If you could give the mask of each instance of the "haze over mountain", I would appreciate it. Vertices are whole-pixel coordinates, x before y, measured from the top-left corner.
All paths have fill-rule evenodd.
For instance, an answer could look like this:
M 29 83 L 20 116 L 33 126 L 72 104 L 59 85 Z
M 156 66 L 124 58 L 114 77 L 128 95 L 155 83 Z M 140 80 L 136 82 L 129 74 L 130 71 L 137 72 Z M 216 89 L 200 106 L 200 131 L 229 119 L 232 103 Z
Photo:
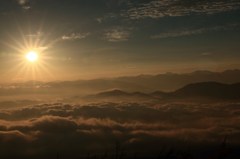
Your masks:
M 132 102 L 145 101 L 162 101 L 166 102 L 167 101 L 184 100 L 186 101 L 190 99 L 191 100 L 204 100 L 202 101 L 209 100 L 223 101 L 226 100 L 240 100 L 240 83 L 232 84 L 226 84 L 214 82 L 203 82 L 199 83 L 195 83 L 187 85 L 173 92 L 163 92 L 157 91 L 152 93 L 146 94 L 148 93 L 134 92 L 126 92 L 119 90 L 114 90 L 102 92 L 92 95 L 85 97 L 86 100 L 93 101 L 103 101 L 107 102 L 122 101 L 126 102 L 128 101 Z
M 0 113 L 0 159 L 240 159 L 240 18 L 240 0 L 0 0 Z
M 215 153 L 215 148 L 226 136 L 230 136 L 228 142 L 232 150 L 231 154 L 234 159 L 238 159 L 239 145 L 239 121 L 240 81 L 240 70 L 227 70 L 223 72 L 199 71 L 184 74 L 169 73 L 154 75 L 145 75 L 111 78 L 87 80 L 42 82 L 40 81 L 31 81 L 20 83 L 3 84 L 0 88 L 0 137 L 0 145 L 7 149 L 1 149 L 0 153 L 4 156 L 11 158 L 18 158 L 15 156 L 26 156 L 27 152 L 33 151 L 33 154 L 27 156 L 42 155 L 42 150 L 47 153 L 42 156 L 49 156 L 48 154 L 62 152 L 59 156 L 69 156 L 72 158 L 82 155 L 78 151 L 85 152 L 102 153 L 108 150 L 112 156 L 114 154 L 114 143 L 119 140 L 122 146 L 127 148 L 127 153 L 136 152 L 143 156 L 158 155 L 160 150 L 157 145 L 159 145 L 171 148 L 172 145 L 176 145 L 176 151 L 173 155 L 182 156 L 177 152 L 188 149 L 193 155 L 201 156 L 203 152 L 209 151 L 210 155 L 205 153 L 204 156 L 210 156 Z M 162 155 L 162 159 L 169 153 L 167 148 Z M 61 144 L 56 151 L 55 147 L 59 144 L 59 140 Z M 186 141 L 191 146 L 190 150 L 186 144 Z M 196 136 L 202 137 L 197 139 Z
M 104 91 L 116 89 L 132 92 L 138 91 L 150 93 L 156 91 L 165 91 L 169 92 L 174 91 L 182 87 L 191 83 L 205 82 L 212 81 L 229 84 L 236 83 L 240 82 L 240 70 L 227 70 L 223 72 L 200 71 L 196 71 L 191 73 L 176 74 L 178 73 L 169 73 L 154 75 L 144 75 L 124 77 L 110 78 L 100 79 L 86 80 L 68 81 L 46 82 L 38 82 L 32 81 L 23 83 L 19 83 L 6 85 L 2 85 L 0 91 L 1 94 L 12 93 L 18 90 L 26 93 L 31 92 L 33 87 L 36 93 L 42 93 L 61 90 L 64 89 L 64 92 L 76 92 L 85 94 L 87 93 Z
M 172 91 L 173 91 L 191 83 L 203 82 L 212 81 L 223 83 L 230 83 L 228 84 L 240 82 L 240 70 L 227 70 L 222 72 L 201 71 L 197 71 L 190 73 L 176 74 L 178 73 L 169 73 L 154 75 L 145 75 L 133 77 L 127 77 L 117 78 L 120 80 L 140 84 L 146 88 L 150 90 Z

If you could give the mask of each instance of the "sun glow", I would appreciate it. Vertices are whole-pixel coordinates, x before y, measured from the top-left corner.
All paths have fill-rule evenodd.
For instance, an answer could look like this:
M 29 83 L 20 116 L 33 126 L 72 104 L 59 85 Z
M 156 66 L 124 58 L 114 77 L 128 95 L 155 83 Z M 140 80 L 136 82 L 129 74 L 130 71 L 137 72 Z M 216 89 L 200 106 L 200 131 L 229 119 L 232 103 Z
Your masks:
M 33 51 L 29 51 L 25 56 L 28 61 L 34 63 L 32 62 L 36 62 L 37 61 L 39 57 L 37 52 Z
M 23 81 L 27 81 L 29 80 L 33 81 L 38 80 L 38 81 L 45 80 L 55 80 L 55 76 L 53 74 L 53 70 L 57 69 L 52 65 L 52 60 L 59 60 L 51 56 L 50 48 L 52 48 L 59 40 L 58 38 L 54 39 L 48 39 L 47 36 L 42 36 L 45 34 L 41 31 L 41 27 L 37 32 L 32 31 L 30 33 L 19 27 L 19 32 L 14 35 L 10 35 L 8 39 L 3 44 L 8 47 L 11 52 L 12 58 L 8 58 L 10 64 L 11 62 L 13 67 L 7 72 L 8 76 L 15 80 L 15 79 Z

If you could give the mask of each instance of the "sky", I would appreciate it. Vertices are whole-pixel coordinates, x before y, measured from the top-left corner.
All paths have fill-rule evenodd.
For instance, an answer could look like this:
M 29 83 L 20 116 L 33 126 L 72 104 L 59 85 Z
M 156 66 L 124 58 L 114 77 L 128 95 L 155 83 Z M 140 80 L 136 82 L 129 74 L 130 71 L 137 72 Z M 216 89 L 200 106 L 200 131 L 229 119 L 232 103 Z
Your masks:
M 102 78 L 143 74 L 154 74 L 168 72 L 188 72 L 198 70 L 210 70 L 219 71 L 229 69 L 240 69 L 240 49 L 240 0 L 234 0 L 137 0 L 43 0 L 0 0 L 0 69 L 1 77 L 0 82 L 14 82 L 30 80 L 50 81 L 57 80 L 68 80 Z M 39 60 L 32 64 L 26 60 L 25 55 L 27 52 L 33 50 L 39 53 Z

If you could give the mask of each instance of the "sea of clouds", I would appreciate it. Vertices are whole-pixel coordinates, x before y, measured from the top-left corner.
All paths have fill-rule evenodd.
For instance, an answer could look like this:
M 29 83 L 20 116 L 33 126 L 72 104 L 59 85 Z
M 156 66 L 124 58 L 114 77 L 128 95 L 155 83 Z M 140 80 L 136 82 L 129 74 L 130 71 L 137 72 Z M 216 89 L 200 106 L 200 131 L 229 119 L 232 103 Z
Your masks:
M 193 154 L 204 154 L 208 155 L 209 150 L 215 151 L 225 139 L 229 148 L 234 151 L 236 147 L 240 145 L 240 103 L 219 103 L 205 104 L 183 103 L 160 103 L 104 103 L 80 105 L 57 103 L 50 103 L 48 104 L 38 104 L 29 106 L 4 109 L 0 109 L 0 154 L 5 158 L 19 157 L 28 158 L 56 158 L 56 156 L 61 156 L 61 158 L 77 158 L 95 154 L 113 154 L 118 151 L 126 156 L 130 156 L 136 154 L 157 156 L 160 152 L 164 153 L 169 151 L 186 152 Z

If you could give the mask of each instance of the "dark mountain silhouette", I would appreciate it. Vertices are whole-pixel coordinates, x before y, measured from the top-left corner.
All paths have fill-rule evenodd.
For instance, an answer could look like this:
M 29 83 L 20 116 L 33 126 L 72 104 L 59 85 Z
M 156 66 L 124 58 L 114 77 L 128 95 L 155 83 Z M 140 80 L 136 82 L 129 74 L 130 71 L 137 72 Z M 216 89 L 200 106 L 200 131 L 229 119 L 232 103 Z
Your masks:
M 139 84 L 145 88 L 147 88 L 154 91 L 158 90 L 165 91 L 173 91 L 182 87 L 188 84 L 195 83 L 213 81 L 221 83 L 225 83 L 229 84 L 236 83 L 240 82 L 240 70 L 227 70 L 223 72 L 199 71 L 197 71 L 190 73 L 177 74 L 175 73 L 168 73 L 156 75 L 150 76 L 152 75 L 143 75 L 132 77 L 122 77 L 118 78 L 118 80 L 131 82 L 132 83 Z
M 101 92 L 93 96 L 101 98 L 108 97 L 151 97 L 150 95 L 140 92 L 136 92 L 130 93 L 119 90 L 110 90 L 112 91 Z
M 117 90 L 105 91 L 107 92 L 101 92 L 95 95 L 97 97 L 111 97 L 124 96 L 128 96 L 132 94 L 119 90 L 115 89 Z
M 127 77 L 110 78 L 89 80 L 65 81 L 46 82 L 32 81 L 23 83 L 19 83 L 4 85 L 0 85 L 0 95 L 4 95 L 9 94 L 9 95 L 18 94 L 25 94 L 34 92 L 35 93 L 44 94 L 48 93 L 53 94 L 82 94 L 84 95 L 89 94 L 93 94 L 99 92 L 103 92 L 107 90 L 112 90 L 114 89 L 123 90 L 127 92 L 141 92 L 148 93 L 161 90 L 159 91 L 171 92 L 181 88 L 191 83 L 198 83 L 212 81 L 229 84 L 236 83 L 240 82 L 240 70 L 226 70 L 228 71 L 221 72 L 201 71 L 197 71 L 190 73 L 177 74 L 175 73 L 168 73 L 156 75 L 143 75 Z M 155 92 L 155 96 L 162 96 L 161 92 Z
M 46 84 L 52 88 L 60 89 L 58 88 L 68 88 L 81 90 L 86 91 L 90 91 L 99 92 L 113 89 L 117 89 L 126 91 L 131 92 L 137 91 L 150 93 L 151 92 L 160 90 L 163 91 L 173 91 L 178 89 L 188 84 L 193 83 L 212 81 L 229 84 L 236 83 L 240 82 L 240 70 L 226 70 L 228 71 L 221 72 L 201 71 L 197 71 L 190 73 L 176 74 L 178 73 L 167 73 L 155 75 L 143 75 L 126 77 L 110 78 L 101 79 L 87 80 L 70 81 L 60 82 L 50 82 Z
M 146 100 L 150 100 L 154 98 L 151 95 L 140 92 L 130 92 L 132 93 L 124 92 L 125 91 L 115 89 L 115 90 L 106 91 L 98 93 L 94 95 L 90 95 L 85 97 L 85 99 L 90 100 L 114 100 L 127 101 L 131 101 Z
M 187 85 L 180 89 L 172 93 L 171 92 L 171 96 L 178 97 L 200 97 L 211 98 L 230 99 L 240 99 L 240 83 L 232 84 L 226 84 L 215 82 L 204 82 L 200 83 L 196 83 Z
M 197 83 L 189 84 L 173 92 L 164 92 L 158 91 L 148 94 L 137 92 L 130 93 L 119 90 L 114 90 L 102 92 L 99 93 L 94 95 L 88 96 L 89 97 L 93 99 L 95 98 L 100 99 L 128 99 L 132 98 L 144 100 L 152 100 L 157 99 L 162 100 L 183 99 L 190 98 L 195 99 L 193 98 L 212 99 L 230 100 L 233 99 L 240 99 L 240 83 L 232 84 L 226 84 L 215 82 L 200 82 L 202 83 Z

